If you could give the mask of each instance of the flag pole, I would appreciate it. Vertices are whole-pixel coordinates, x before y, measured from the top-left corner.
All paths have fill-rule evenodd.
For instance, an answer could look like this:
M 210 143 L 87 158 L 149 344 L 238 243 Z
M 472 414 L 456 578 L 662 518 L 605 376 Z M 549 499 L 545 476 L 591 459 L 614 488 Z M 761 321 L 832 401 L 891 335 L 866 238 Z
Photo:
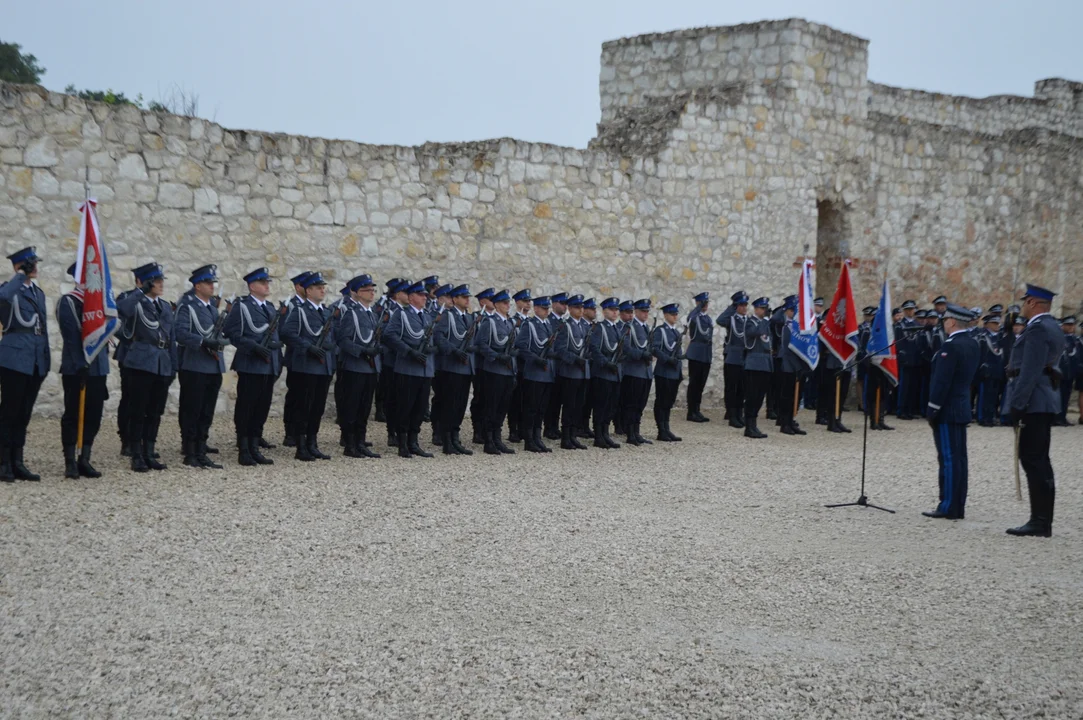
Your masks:
M 79 408 L 78 415 L 76 445 L 77 451 L 81 454 L 83 446 L 85 418 L 86 392 L 86 388 L 87 380 L 85 375 L 80 375 L 80 382 Z M 89 202 L 89 165 L 85 166 L 84 185 L 84 203 Z M 75 277 L 77 286 L 80 278 Z M 80 259 L 77 256 L 77 267 Z M 84 266 L 83 271 L 84 276 L 86 271 Z M 84 204 L 84 213 L 86 212 Z

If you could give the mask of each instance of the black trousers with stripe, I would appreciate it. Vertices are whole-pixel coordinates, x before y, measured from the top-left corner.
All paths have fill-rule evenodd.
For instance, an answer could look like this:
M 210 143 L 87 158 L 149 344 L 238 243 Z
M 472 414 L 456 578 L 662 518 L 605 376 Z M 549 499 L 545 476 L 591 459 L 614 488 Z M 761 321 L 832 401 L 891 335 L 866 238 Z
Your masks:
M 966 434 L 966 425 L 954 423 L 938 423 L 933 429 L 938 458 L 939 467 L 940 503 L 937 510 L 949 516 L 960 518 L 964 516 L 968 487 L 968 464 Z

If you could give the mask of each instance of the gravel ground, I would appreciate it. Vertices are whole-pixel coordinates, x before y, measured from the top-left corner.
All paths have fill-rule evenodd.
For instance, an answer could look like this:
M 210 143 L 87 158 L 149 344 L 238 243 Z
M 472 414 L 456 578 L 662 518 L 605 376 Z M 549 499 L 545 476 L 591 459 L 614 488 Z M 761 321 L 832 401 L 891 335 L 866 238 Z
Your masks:
M 802 412 L 810 436 L 750 441 L 720 424 L 717 411 L 711 424 L 674 423 L 684 443 L 635 448 L 468 458 L 349 460 L 301 464 L 279 447 L 271 472 L 238 468 L 229 453 L 223 472 L 184 469 L 171 420 L 162 433 L 168 472 L 134 475 L 119 458 L 112 428 L 103 433 L 96 460 L 104 480 L 63 481 L 56 422 L 34 422 L 28 456 L 46 481 L 0 485 L 0 715 L 95 717 L 225 716 L 276 717 L 778 717 L 1083 718 L 1083 502 L 1078 491 L 1083 427 L 1053 429 L 1053 458 L 1060 488 L 1054 539 L 1012 539 L 1003 530 L 1026 520 L 1026 505 L 1013 499 L 1010 429 L 970 429 L 971 497 L 964 522 L 933 521 L 919 515 L 936 502 L 935 451 L 925 423 L 903 421 L 895 433 L 870 433 L 869 499 L 897 510 L 895 516 L 863 508 L 825 509 L 822 503 L 857 499 L 862 435 L 828 436 Z M 334 428 L 327 427 L 321 445 L 338 453 Z M 216 436 L 226 451 L 226 426 Z

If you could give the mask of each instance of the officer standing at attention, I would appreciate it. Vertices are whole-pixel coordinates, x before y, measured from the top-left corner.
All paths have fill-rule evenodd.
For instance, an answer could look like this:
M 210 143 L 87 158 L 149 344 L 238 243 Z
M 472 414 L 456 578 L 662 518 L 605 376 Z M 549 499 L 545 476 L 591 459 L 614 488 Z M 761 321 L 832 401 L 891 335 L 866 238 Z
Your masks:
M 935 510 L 923 512 L 925 516 L 933 518 L 964 519 L 968 485 L 968 466 L 966 428 L 971 419 L 970 387 L 980 362 L 980 349 L 966 325 L 974 318 L 968 308 L 948 303 L 941 319 L 948 337 L 933 359 L 929 398 L 926 418 L 933 431 L 939 466 L 940 502 Z
M 523 437 L 520 426 L 522 407 L 522 377 L 524 370 L 523 363 L 517 363 L 517 381 L 512 389 L 510 402 L 508 406 L 507 417 L 509 432 L 508 442 L 513 443 L 519 443 Z M 530 289 L 522 289 L 513 296 L 516 309 L 510 318 L 517 329 L 521 329 L 523 324 L 529 316 L 532 302 Z
M 1005 407 L 1013 425 L 1022 425 L 1019 434 L 1019 460 L 1026 473 L 1030 499 L 1031 513 L 1029 521 L 1022 526 L 1006 530 L 1010 535 L 1051 537 L 1055 498 L 1054 472 L 1049 458 L 1050 430 L 1060 404 L 1057 362 L 1064 349 L 1065 337 L 1057 322 L 1049 312 L 1055 293 L 1045 288 L 1028 284 L 1023 300 L 1021 315 L 1028 318 L 1026 326 L 1015 342 L 1007 375 L 1009 380 L 1005 393 Z
M 447 386 L 443 379 L 444 369 L 443 358 L 436 343 L 435 333 L 431 344 L 436 350 L 434 357 L 434 376 L 431 389 L 431 402 L 429 408 L 429 419 L 432 433 L 431 440 L 432 444 L 439 447 L 443 445 L 444 439 L 444 432 L 440 425 L 443 414 L 441 405 L 444 401 L 444 393 Z M 449 294 L 453 288 L 450 284 L 444 284 L 432 291 L 435 302 L 435 312 L 428 312 L 434 321 L 440 319 L 440 315 L 446 312 L 451 306 Z
M 1067 419 L 1067 412 L 1073 387 L 1073 382 L 1083 361 L 1083 353 L 1081 353 L 1079 339 L 1075 336 L 1076 320 L 1075 316 L 1065 316 L 1060 322 L 1065 341 L 1065 349 L 1060 358 L 1059 367 L 1061 372 L 1060 389 L 1060 397 L 1061 403 L 1055 425 L 1066 427 L 1072 425 Z
M 650 440 L 643 436 L 640 429 L 642 415 L 648 400 L 653 374 L 653 356 L 652 339 L 646 322 L 649 316 L 651 304 L 649 299 L 644 298 L 634 301 L 634 317 L 624 338 L 621 389 L 620 395 L 622 415 L 622 425 L 629 445 L 653 444 Z
M 1005 370 L 1002 355 L 1003 351 L 1000 340 L 1000 314 L 987 314 L 982 318 L 983 328 L 974 335 L 981 352 L 978 374 L 979 386 L 977 407 L 978 425 L 991 428 L 997 424 L 1000 392 L 1005 378 Z
M 442 446 L 444 454 L 472 455 L 473 451 L 463 446 L 460 436 L 461 426 L 464 419 L 474 371 L 474 354 L 468 346 L 471 324 L 476 320 L 469 314 L 470 288 L 466 284 L 453 287 L 449 294 L 453 306 L 445 311 L 446 318 L 433 334 L 433 344 L 436 349 L 436 367 L 440 373 L 442 388 L 438 407 L 440 415 L 435 417 L 443 437 Z
M 295 388 L 295 378 L 292 371 L 292 359 L 293 353 L 289 338 L 283 332 L 282 337 L 286 345 L 286 350 L 283 365 L 286 371 L 286 390 L 284 402 L 283 419 L 285 430 L 283 445 L 287 447 L 296 447 L 300 431 L 299 427 L 302 421 L 297 411 L 299 400 L 299 395 Z M 294 313 L 305 304 L 305 293 L 304 282 L 313 274 L 309 271 L 304 271 L 290 279 L 293 285 L 294 293 L 287 302 L 287 313 L 282 322 L 281 332 Z
M 618 319 L 615 324 L 617 328 L 622 344 L 628 332 L 630 332 L 634 313 L 634 303 L 630 300 L 619 301 L 618 310 Z M 617 435 L 625 435 L 624 431 L 620 395 L 618 390 L 617 409 L 613 419 L 614 431 Z
M 480 324 L 474 338 L 474 347 L 482 359 L 481 369 L 484 404 L 482 411 L 485 419 L 484 434 L 484 453 L 489 454 L 514 454 L 514 450 L 503 443 L 502 430 L 516 375 L 516 360 L 515 337 L 517 330 L 515 322 L 509 316 L 511 298 L 507 290 L 501 290 L 492 296 L 494 312 L 480 320 Z
M 366 446 L 367 426 L 381 366 L 380 350 L 375 341 L 378 319 L 372 309 L 375 298 L 375 285 L 370 275 L 363 274 L 354 277 L 347 284 L 351 296 L 344 302 L 335 330 L 335 336 L 340 353 L 338 377 L 336 381 L 336 396 L 341 398 L 338 416 L 344 443 L 344 456 L 354 458 L 380 458 Z
M 406 287 L 407 303 L 391 320 L 380 339 L 394 351 L 393 384 L 395 414 L 389 417 L 389 422 L 394 423 L 399 457 L 406 458 L 417 456 L 432 458 L 432 454 L 422 449 L 419 443 L 419 437 L 424 411 L 424 407 L 435 371 L 435 362 L 432 350 L 431 335 L 426 331 L 434 321 L 431 315 L 423 312 L 427 296 L 421 281 Z
M 525 451 L 543 453 L 552 451 L 542 441 L 542 423 L 556 374 L 556 360 L 551 358 L 550 339 L 554 331 L 553 327 L 548 321 L 550 306 L 550 298 L 544 296 L 533 299 L 534 317 L 525 320 L 516 337 L 515 345 L 519 352 L 519 361 L 523 368 L 523 380 L 521 430 Z
M 63 344 L 60 372 L 64 391 L 64 411 L 61 421 L 61 432 L 65 461 L 65 478 L 75 479 L 79 477 L 97 478 L 102 476 L 90 463 L 92 446 L 101 424 L 104 402 L 108 397 L 106 381 L 109 370 L 108 353 L 103 348 L 89 365 L 86 361 L 82 339 L 83 301 L 85 287 L 77 286 L 74 291 L 63 296 L 57 306 L 56 313 Z M 86 389 L 82 451 L 77 459 L 76 452 L 80 395 L 84 385 Z M 68 274 L 74 278 L 77 266 L 73 264 L 68 269 Z
M 189 279 L 194 293 L 180 303 L 176 316 L 176 338 L 178 342 L 180 394 L 179 411 L 184 465 L 191 467 L 221 469 L 220 465 L 208 458 L 207 442 L 210 427 L 213 421 L 225 366 L 223 349 L 229 340 L 214 331 L 220 311 L 211 303 L 217 278 L 215 265 L 207 265 L 194 270 Z
M 920 359 L 916 339 L 913 332 L 905 332 L 918 326 L 915 316 L 917 307 L 915 300 L 907 300 L 902 304 L 903 317 L 897 326 L 895 334 L 898 366 L 900 375 L 898 394 L 897 418 L 903 420 L 912 420 L 920 414 Z
M 583 387 L 589 381 L 590 375 L 587 357 L 589 349 L 584 328 L 578 321 L 582 315 L 582 296 L 575 295 L 566 299 L 570 317 L 556 331 L 558 335 L 554 342 L 553 353 L 560 360 L 557 371 L 558 377 L 556 390 L 562 395 L 561 400 L 557 407 L 560 421 L 561 449 L 587 449 L 577 440 L 575 423 L 581 418 L 581 404 L 585 393 Z
M 473 392 L 469 405 L 472 428 L 472 443 L 485 445 L 485 420 L 484 415 L 485 401 L 484 397 L 485 387 L 482 381 L 482 373 L 481 369 L 484 361 L 483 355 L 476 351 L 476 345 L 472 342 L 472 351 L 474 355 L 474 366 L 476 370 L 472 380 Z M 492 298 L 495 293 L 494 288 L 485 288 L 475 296 L 480 308 L 474 315 L 474 321 L 479 322 L 492 313 Z M 474 334 L 481 328 L 480 323 Z
M 716 320 L 717 325 L 726 329 L 727 333 L 724 348 L 724 398 L 726 414 L 730 427 L 745 428 L 745 422 L 743 418 L 744 406 L 744 381 L 743 376 L 746 326 L 748 319 L 748 307 L 749 297 L 742 289 L 731 296 L 731 305 L 722 312 Z
M 249 294 L 235 302 L 223 327 L 223 333 L 237 349 L 231 367 L 237 374 L 237 393 L 235 407 L 235 426 L 237 435 L 238 461 L 241 466 L 268 465 L 274 461 L 262 455 L 260 442 L 272 400 L 274 385 L 282 369 L 282 346 L 278 325 L 284 314 L 268 300 L 270 293 L 270 276 L 267 268 L 261 267 L 245 275 L 244 279 L 248 286 Z
M 871 328 L 873 319 L 878 309 L 873 306 L 867 306 L 862 309 L 863 320 L 858 327 L 858 353 L 863 357 L 867 350 L 867 346 L 871 336 Z M 859 408 L 868 414 L 869 395 L 867 381 L 868 363 L 860 363 L 856 365 L 857 397 Z
M 799 390 L 798 383 L 802 375 L 807 374 L 808 365 L 790 349 L 792 333 L 792 320 L 798 308 L 797 296 L 790 296 L 784 306 L 786 322 L 784 326 L 780 349 L 782 360 L 781 378 L 782 394 L 780 399 L 779 422 L 781 433 L 791 435 L 806 435 L 807 431 L 801 430 L 794 416 L 795 397 Z
M 680 442 L 681 438 L 672 433 L 670 426 L 670 414 L 676 399 L 680 383 L 683 378 L 682 365 L 683 356 L 682 347 L 682 333 L 677 331 L 676 324 L 679 313 L 679 305 L 675 303 L 662 306 L 664 322 L 656 331 L 652 343 L 652 352 L 657 360 L 654 370 L 655 391 L 654 416 L 658 430 L 657 439 L 663 442 Z
M 34 247 L 27 247 L 8 256 L 15 271 L 10 280 L 0 286 L 0 323 L 3 327 L 3 334 L 0 338 L 0 479 L 9 482 L 19 480 L 37 481 L 41 478 L 24 464 L 24 450 L 27 429 L 40 387 L 50 368 L 45 294 L 32 280 L 37 277 L 39 258 Z
M 702 292 L 693 298 L 696 306 L 688 316 L 687 321 L 690 342 L 687 351 L 689 382 L 686 395 L 687 411 L 686 420 L 693 422 L 710 422 L 708 418 L 701 413 L 702 394 L 709 375 L 713 358 L 713 322 L 708 314 L 709 304 L 709 292 Z
M 553 351 L 554 361 L 557 371 L 553 387 L 550 393 L 544 419 L 544 437 L 551 440 L 561 440 L 563 445 L 562 435 L 560 430 L 561 410 L 564 400 L 563 388 L 565 376 L 562 370 L 563 362 L 557 354 L 554 345 Z M 564 334 L 563 328 L 566 323 L 568 297 L 566 292 L 560 291 L 550 296 L 551 306 L 551 311 L 548 317 L 552 332 Z M 558 336 L 554 343 L 563 343 L 562 339 Z
M 579 439 L 593 439 L 594 435 L 591 425 L 594 401 L 593 392 L 593 382 L 591 382 L 584 388 L 584 400 L 582 406 L 582 416 L 576 424 Z M 597 316 L 597 304 L 594 298 L 585 298 L 583 305 L 583 315 L 580 321 L 586 330 L 589 337 Z M 591 375 L 593 381 L 593 365 Z
M 590 339 L 590 389 L 594 426 L 593 430 L 594 446 L 605 449 L 616 449 L 621 446 L 609 436 L 609 424 L 616 413 L 621 379 L 620 366 L 617 359 L 622 339 L 615 322 L 617 318 L 619 302 L 617 298 L 611 297 L 602 301 L 603 319 L 593 334 L 589 335 Z
M 118 315 L 124 320 L 133 322 L 131 345 L 123 361 L 129 373 L 128 391 L 131 395 L 129 402 L 129 440 L 131 444 L 131 469 L 136 472 L 146 472 L 150 469 L 163 470 L 167 467 L 158 460 L 155 451 L 156 440 L 170 385 L 175 374 L 177 365 L 174 319 L 170 304 L 162 299 L 164 276 L 161 266 L 151 262 L 135 270 L 138 288 L 117 302 Z
M 306 462 L 318 459 L 331 459 L 318 447 L 318 435 L 324 412 L 331 379 L 335 369 L 335 342 L 332 312 L 321 305 L 326 293 L 326 283 L 318 271 L 309 275 L 302 283 L 306 297 L 304 302 L 287 316 L 282 333 L 289 347 L 291 374 L 296 374 L 294 389 L 297 394 L 296 419 L 297 437 L 295 459 Z
M 744 433 L 745 437 L 756 439 L 767 438 L 766 434 L 759 430 L 757 420 L 758 413 L 761 408 L 770 383 L 773 366 L 771 351 L 771 332 L 769 320 L 767 316 L 770 306 L 769 298 L 762 297 L 753 302 L 753 315 L 746 323 L 744 345 L 744 375 L 745 393 L 744 420 L 745 424 Z

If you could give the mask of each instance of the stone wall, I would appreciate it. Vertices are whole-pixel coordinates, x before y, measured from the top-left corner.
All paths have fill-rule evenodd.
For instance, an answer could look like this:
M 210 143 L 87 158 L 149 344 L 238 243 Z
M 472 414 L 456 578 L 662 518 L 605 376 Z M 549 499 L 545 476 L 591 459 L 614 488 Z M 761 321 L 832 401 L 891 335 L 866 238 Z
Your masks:
M 45 258 L 40 282 L 52 302 L 68 287 L 61 274 L 74 255 L 78 203 L 88 176 L 119 287 L 131 286 L 130 269 L 152 259 L 166 266 L 168 295 L 181 295 L 189 271 L 209 261 L 219 264 L 224 296 L 242 292 L 241 275 L 264 264 L 280 279 L 302 269 L 319 269 L 332 279 L 332 291 L 354 274 L 422 276 L 547 293 L 558 289 L 687 303 L 701 289 L 723 298 L 738 288 L 777 299 L 793 291 L 800 258 L 817 257 L 820 294 L 831 295 L 843 256 L 853 259 L 859 304 L 875 304 L 885 271 L 897 300 L 910 295 L 925 303 L 939 292 L 970 305 L 1009 301 L 1024 280 L 1049 284 L 1072 309 L 1083 300 L 1080 84 L 1056 79 L 1038 82 L 1035 99 L 966 99 L 895 89 L 867 82 L 867 41 L 799 19 L 724 28 L 707 28 L 612 41 L 603 45 L 599 134 L 586 150 L 509 140 L 399 147 L 226 129 L 207 121 L 95 104 L 35 87 L 0 85 L 0 232 L 6 252 L 34 243 Z M 58 412 L 59 384 L 54 375 L 43 390 L 42 412 Z M 709 403 L 719 403 L 720 373 L 714 373 L 707 390 Z M 229 411 L 233 380 L 227 375 L 220 409 Z

